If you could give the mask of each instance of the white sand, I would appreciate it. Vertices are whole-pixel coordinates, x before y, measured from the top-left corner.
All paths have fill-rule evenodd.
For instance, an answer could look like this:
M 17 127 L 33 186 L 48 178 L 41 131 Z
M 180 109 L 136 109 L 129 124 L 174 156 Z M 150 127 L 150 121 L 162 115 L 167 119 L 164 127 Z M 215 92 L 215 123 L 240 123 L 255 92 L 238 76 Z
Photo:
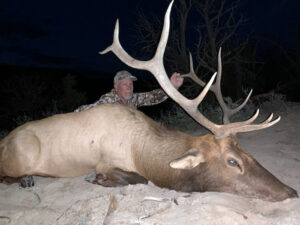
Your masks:
M 28 189 L 20 189 L 17 183 L 9 186 L 0 183 L 0 224 L 19 225 L 26 224 L 30 225 L 57 224 L 79 225 L 92 224 L 133 224 L 166 225 L 170 224 L 203 225 L 261 225 L 265 224 L 288 225 L 300 225 L 300 199 L 290 199 L 280 202 L 273 203 L 254 199 L 249 199 L 226 193 L 211 193 L 213 192 L 187 194 L 157 187 L 152 184 L 146 185 L 132 185 L 120 188 L 106 188 L 85 182 L 83 177 L 67 179 L 35 177 L 35 187 Z M 239 142 L 242 147 L 249 152 L 266 168 L 282 181 L 300 192 L 300 104 L 289 105 L 286 112 L 281 113 L 282 119 L 279 124 L 265 130 L 243 134 L 239 135 Z M 156 197 L 156 200 L 144 200 L 145 197 Z

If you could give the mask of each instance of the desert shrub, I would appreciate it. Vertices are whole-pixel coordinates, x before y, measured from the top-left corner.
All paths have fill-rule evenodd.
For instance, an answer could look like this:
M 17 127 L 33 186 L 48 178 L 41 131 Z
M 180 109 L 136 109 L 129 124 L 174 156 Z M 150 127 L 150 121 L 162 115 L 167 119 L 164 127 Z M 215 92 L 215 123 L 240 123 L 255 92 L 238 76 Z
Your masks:
M 171 106 L 166 110 L 162 112 L 161 111 L 160 117 L 158 120 L 170 128 L 178 129 L 182 131 L 187 131 L 204 130 L 204 128 L 189 115 L 188 115 L 178 104 L 174 103 L 169 105 Z M 199 110 L 208 118 L 213 121 L 217 123 L 220 123 L 222 118 L 222 112 L 220 107 L 215 104 L 208 104 L 206 103 L 199 106 Z
M 270 93 L 270 94 L 263 96 L 259 98 L 255 98 L 252 100 L 253 104 L 262 109 L 264 112 L 269 113 L 284 112 L 287 110 L 287 106 L 286 101 L 287 103 L 286 97 L 285 95 L 276 93 Z
M 201 126 L 188 115 L 178 104 L 174 103 L 175 104 L 171 104 L 169 109 L 162 112 L 158 120 L 159 121 L 168 127 L 173 129 L 174 128 L 184 131 L 191 130 L 199 129 Z

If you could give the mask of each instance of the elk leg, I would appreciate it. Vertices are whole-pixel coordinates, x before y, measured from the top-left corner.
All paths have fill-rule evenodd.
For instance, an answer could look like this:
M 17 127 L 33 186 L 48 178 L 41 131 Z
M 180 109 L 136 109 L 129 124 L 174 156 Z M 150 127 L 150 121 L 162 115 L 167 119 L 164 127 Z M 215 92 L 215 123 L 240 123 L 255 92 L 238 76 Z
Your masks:
M 21 187 L 26 188 L 26 187 L 30 187 L 34 186 L 34 180 L 32 176 L 16 177 L 17 178 L 13 177 L 12 177 L 4 176 L 6 177 L 1 177 L 0 179 L 0 183 L 4 183 L 5 184 L 10 185 L 14 183 L 20 183 Z
M 33 176 L 25 176 L 21 178 L 20 181 L 21 187 L 25 188 L 28 187 L 33 187 L 34 185 L 34 181 Z
M 146 184 L 149 182 L 145 178 L 134 172 L 129 172 L 122 170 L 118 168 L 114 168 L 107 173 L 97 173 L 99 174 L 93 173 L 91 174 L 86 177 L 85 180 L 92 183 L 101 185 L 107 187 L 113 187 L 124 186 L 130 184 L 136 184 L 141 183 Z

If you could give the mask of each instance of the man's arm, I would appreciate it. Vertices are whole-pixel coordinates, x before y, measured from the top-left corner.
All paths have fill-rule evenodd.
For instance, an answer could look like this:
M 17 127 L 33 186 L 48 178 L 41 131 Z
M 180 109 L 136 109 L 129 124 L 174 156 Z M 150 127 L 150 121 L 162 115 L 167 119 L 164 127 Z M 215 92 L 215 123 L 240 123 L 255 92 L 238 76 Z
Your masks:
M 137 107 L 144 106 L 155 105 L 160 103 L 166 100 L 168 97 L 165 92 L 161 89 L 157 89 L 149 92 L 135 94 L 137 99 L 136 100 L 136 105 Z M 177 89 L 182 85 L 183 81 L 183 77 L 180 76 L 180 73 L 175 72 L 171 75 L 170 80 L 171 82 L 176 89 Z
M 161 89 L 155 89 L 155 90 L 148 92 L 140 93 L 136 93 L 134 94 L 136 98 L 136 106 L 138 107 L 145 106 L 149 106 L 158 104 L 166 100 L 168 97 L 165 92 Z

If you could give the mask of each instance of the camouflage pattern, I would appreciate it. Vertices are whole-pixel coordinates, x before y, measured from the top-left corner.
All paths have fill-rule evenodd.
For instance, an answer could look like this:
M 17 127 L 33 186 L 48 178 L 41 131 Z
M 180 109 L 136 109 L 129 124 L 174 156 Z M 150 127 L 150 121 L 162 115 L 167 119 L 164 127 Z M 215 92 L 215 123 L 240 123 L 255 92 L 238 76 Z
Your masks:
M 137 93 L 133 93 L 133 94 L 132 98 L 128 100 L 128 105 L 134 107 L 149 106 L 158 104 L 166 100 L 168 97 L 162 89 L 156 89 L 154 90 L 149 92 Z M 75 110 L 75 112 L 79 112 L 85 110 L 86 110 L 95 106 L 106 103 L 118 103 L 123 104 L 121 100 L 117 94 L 116 95 L 115 89 L 112 89 L 109 93 L 102 95 L 99 100 L 92 104 L 86 105 L 81 106 Z

